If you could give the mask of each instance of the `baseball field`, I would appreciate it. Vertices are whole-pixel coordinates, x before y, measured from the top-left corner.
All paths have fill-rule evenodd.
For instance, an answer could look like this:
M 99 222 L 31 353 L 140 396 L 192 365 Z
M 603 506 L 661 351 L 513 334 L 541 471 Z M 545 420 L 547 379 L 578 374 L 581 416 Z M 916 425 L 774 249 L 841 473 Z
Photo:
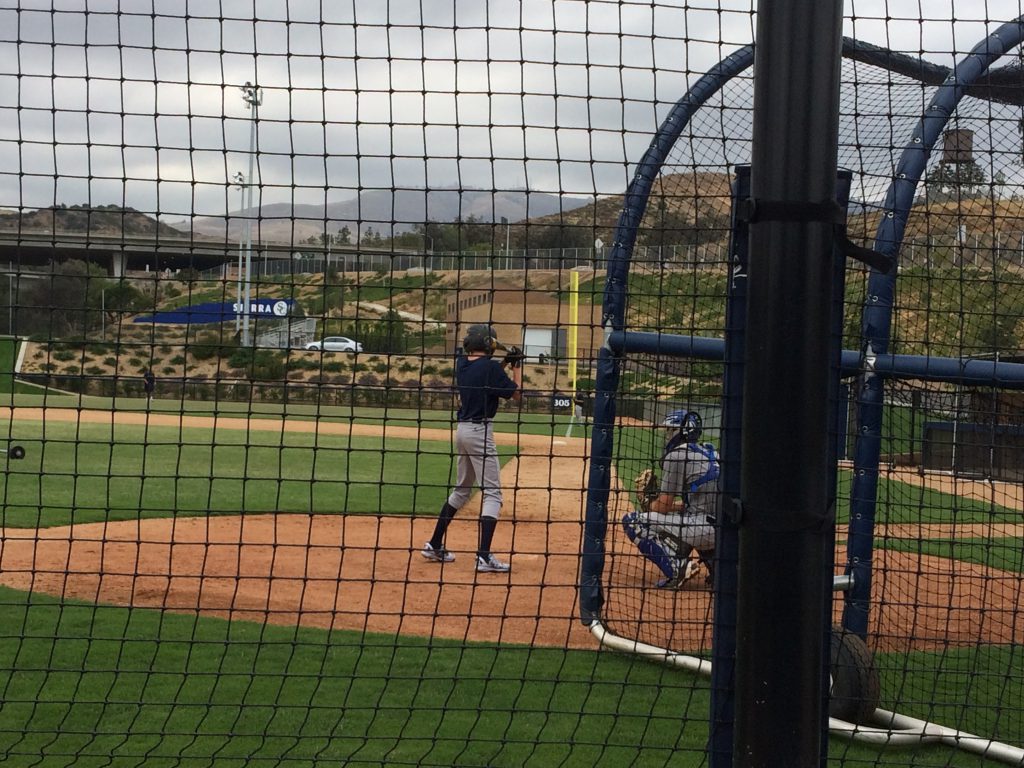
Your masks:
M 442 566 L 419 557 L 451 478 L 451 429 L 304 418 L 248 418 L 159 412 L 17 407 L 3 414 L 9 435 L 27 448 L 26 459 L 8 464 L 0 572 L 3 612 L 0 651 L 4 697 L 0 747 L 11 765 L 256 765 L 261 764 L 593 765 L 663 764 L 670 754 L 691 755 L 698 766 L 706 737 L 707 682 L 683 672 L 598 650 L 576 615 L 576 590 L 588 443 L 557 428 L 497 432 L 506 500 L 494 550 L 511 554 L 511 574 L 478 574 L 471 568 L 477 528 L 472 503 L 450 530 L 455 562 Z M 944 684 L 955 688 L 965 668 L 1006 669 L 1024 630 L 1011 622 L 1021 594 L 1021 505 L 1012 490 L 915 473 L 889 475 L 890 496 L 938 494 L 963 500 L 956 520 L 895 523 L 880 533 L 879 579 L 906 581 L 915 604 L 885 603 L 875 613 L 872 633 L 887 686 L 935 675 L 937 654 Z M 650 618 L 668 611 L 680 618 L 669 632 L 671 647 L 702 655 L 710 648 L 711 593 L 703 590 L 657 591 L 639 556 L 614 535 L 609 591 L 643 596 Z M 972 688 L 973 732 L 984 731 L 985 699 L 997 700 L 1005 679 Z M 901 755 L 835 741 L 836 754 L 899 766 Z M 996 532 L 1005 545 L 1003 574 L 971 550 Z M 899 652 L 901 680 L 886 672 L 885 654 Z M 666 627 L 636 615 L 636 636 Z M 923 747 L 960 766 L 977 764 L 936 747 Z M 1004 519 L 985 517 L 997 492 Z M 928 716 L 963 717 L 953 706 Z

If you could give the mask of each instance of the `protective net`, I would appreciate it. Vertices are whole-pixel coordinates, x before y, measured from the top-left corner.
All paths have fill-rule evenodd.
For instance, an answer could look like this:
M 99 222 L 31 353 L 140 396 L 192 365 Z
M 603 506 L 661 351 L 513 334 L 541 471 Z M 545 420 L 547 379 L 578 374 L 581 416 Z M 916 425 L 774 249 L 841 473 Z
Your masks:
M 559 0 L 477 3 L 356 0 L 350 3 L 119 3 L 0 3 L 0 352 L 0 760 L 11 766 L 656 766 L 705 764 L 711 691 L 704 677 L 601 649 L 578 617 L 579 566 L 608 260 L 635 165 L 675 101 L 712 66 L 753 39 L 753 4 Z M 967 388 L 913 380 L 888 388 L 869 643 L 882 677 L 883 705 L 1022 745 L 1020 402 L 998 385 Z M 1006 78 L 980 84 L 952 115 L 950 155 L 933 157 L 903 245 L 891 352 L 1009 361 L 1020 346 L 1024 252 L 1019 94 Z M 724 340 L 733 171 L 751 160 L 752 83 L 750 71 L 731 79 L 686 127 L 656 181 L 630 259 L 628 328 Z M 704 441 L 720 444 L 723 363 L 649 353 L 622 360 L 606 572 L 607 624 L 621 636 L 704 656 L 711 646 L 713 612 L 705 565 L 677 591 L 655 588 L 660 575 L 627 538 L 618 520 L 637 504 L 632 479 L 661 460 L 664 416 L 682 408 L 702 414 Z M 869 47 L 844 62 L 839 164 L 853 172 L 849 234 L 860 243 L 874 235 L 897 160 L 941 77 Z M 949 19 L 901 19 L 859 1 L 847 32 L 948 66 L 989 29 L 986 21 Z M 465 411 L 459 376 L 468 329 L 484 323 L 503 346 L 522 348 L 520 399 L 502 400 L 493 418 Z M 501 514 L 492 532 L 478 518 L 495 501 L 493 480 L 478 482 L 437 547 L 429 546 L 458 477 L 461 428 L 488 430 L 495 445 L 471 444 L 500 466 Z M 950 752 L 931 746 L 893 753 L 837 741 L 837 764 L 948 765 Z M 848 268 L 843 347 L 859 348 L 861 308 L 870 302 L 867 269 Z M 852 380 L 840 481 L 838 564 L 850 502 L 858 381 Z
M 881 707 L 1015 744 L 1022 742 L 1019 596 L 1022 495 L 1019 483 L 1024 462 L 1017 391 L 992 385 L 972 387 L 927 380 L 922 377 L 887 380 L 874 546 L 868 641 L 881 682 Z M 1006 180 L 1019 174 L 1021 113 L 1016 90 L 996 89 L 997 98 L 965 98 L 952 116 L 911 209 L 896 283 L 890 352 L 913 356 L 925 368 L 930 358 L 1016 361 L 1021 291 L 1021 201 Z M 729 185 L 735 165 L 750 163 L 750 82 L 736 76 L 683 129 L 653 188 L 630 269 L 627 330 L 724 339 L 729 278 Z M 658 561 L 634 541 L 628 520 L 643 505 L 635 478 L 648 467 L 658 471 L 668 432 L 659 425 L 673 409 L 693 409 L 704 416 L 704 439 L 720 445 L 723 364 L 714 360 L 632 351 L 624 357 L 616 402 L 621 421 L 614 450 L 615 482 L 603 620 L 612 633 L 674 652 L 706 657 L 712 648 L 713 597 L 703 565 L 678 587 L 666 586 Z M 885 212 L 884 201 L 903 151 L 936 89 L 933 85 L 860 59 L 843 60 L 839 164 L 853 173 L 848 222 L 850 237 L 869 245 Z M 836 576 L 846 568 L 860 390 L 864 380 L 847 372 L 841 389 L 837 518 Z M 862 308 L 871 304 L 867 269 L 852 260 L 847 266 L 842 347 L 848 351 L 860 348 Z M 703 242 L 650 259 L 648 242 L 678 241 L 677 230 L 689 230 Z M 844 599 L 837 592 L 834 619 L 840 624 Z M 979 686 L 978 696 L 964 696 L 960 683 Z

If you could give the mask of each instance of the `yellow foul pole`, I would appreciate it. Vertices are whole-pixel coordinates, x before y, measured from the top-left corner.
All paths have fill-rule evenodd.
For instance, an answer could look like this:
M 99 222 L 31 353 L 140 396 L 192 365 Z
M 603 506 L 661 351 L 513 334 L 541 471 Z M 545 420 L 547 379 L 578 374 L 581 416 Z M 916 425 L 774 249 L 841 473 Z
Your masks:
M 578 326 L 580 272 L 574 268 L 570 273 L 569 320 L 568 349 L 569 365 L 568 371 L 570 389 L 575 393 L 577 381 L 578 343 Z

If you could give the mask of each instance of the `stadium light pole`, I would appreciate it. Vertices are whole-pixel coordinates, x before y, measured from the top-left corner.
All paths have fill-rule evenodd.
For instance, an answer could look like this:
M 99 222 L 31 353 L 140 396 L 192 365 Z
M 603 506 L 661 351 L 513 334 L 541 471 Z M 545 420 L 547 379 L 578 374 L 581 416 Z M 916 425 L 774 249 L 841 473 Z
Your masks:
M 235 316 L 235 331 L 237 335 L 241 329 L 242 293 L 242 277 L 243 267 L 244 237 L 239 237 L 238 260 L 238 266 L 236 278 L 237 290 L 236 294 L 237 296 Z M 245 199 L 246 177 L 240 170 L 232 177 L 240 192 L 240 203 L 239 214 L 245 209 Z
M 250 82 L 241 87 L 243 101 L 250 106 L 250 119 L 251 123 L 249 153 L 249 169 L 246 188 L 248 195 L 246 226 L 245 283 L 242 312 L 242 337 L 241 342 L 243 346 L 250 346 L 251 274 L 252 246 L 252 224 L 254 167 L 257 113 L 257 108 L 262 104 L 262 92 L 260 88 Z
M 501 223 L 505 226 L 506 232 L 505 250 L 506 268 L 510 268 L 510 255 L 509 251 L 510 245 L 510 228 L 509 219 L 506 217 L 501 217 Z

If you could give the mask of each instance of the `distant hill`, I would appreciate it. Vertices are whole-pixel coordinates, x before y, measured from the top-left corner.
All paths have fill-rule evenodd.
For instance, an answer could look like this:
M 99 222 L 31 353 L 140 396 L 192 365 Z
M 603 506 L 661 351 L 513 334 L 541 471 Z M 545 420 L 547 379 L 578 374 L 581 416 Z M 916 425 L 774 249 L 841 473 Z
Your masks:
M 499 222 L 504 217 L 511 222 L 557 214 L 587 205 L 593 198 L 524 191 L 510 191 L 435 189 L 400 189 L 396 190 L 366 190 L 354 199 L 324 206 L 277 204 L 262 206 L 253 222 L 253 239 L 280 242 L 302 242 L 327 232 L 335 234 L 344 226 L 349 227 L 354 239 L 357 228 L 364 233 L 369 228 L 385 237 L 406 232 L 428 221 L 451 222 L 458 218 L 465 221 L 471 218 L 484 223 Z M 234 211 L 227 217 L 201 217 L 174 224 L 183 229 L 191 228 L 194 233 L 237 241 L 243 234 L 246 211 Z
M 513 241 L 521 245 L 528 239 L 520 230 L 525 226 L 562 226 L 591 231 L 609 244 L 623 206 L 623 194 L 587 197 L 523 191 L 401 189 L 364 191 L 357 198 L 324 206 L 277 204 L 262 206 L 253 220 L 253 238 L 258 241 L 302 243 L 325 232 L 334 234 L 347 225 L 355 240 L 357 226 L 365 233 L 369 228 L 385 237 L 410 231 L 428 221 L 450 223 L 457 219 L 497 224 L 504 217 L 513 225 Z M 114 206 L 61 205 L 32 211 L 0 211 L 0 231 L 65 231 L 109 235 L 183 237 L 236 242 L 244 236 L 245 211 L 232 211 L 228 217 L 198 217 L 168 224 L 133 209 Z M 655 180 L 643 226 L 679 230 L 708 225 L 708 215 L 727 218 L 729 203 L 729 178 L 722 173 L 672 174 Z M 591 234 L 583 239 L 592 244 Z M 535 234 L 530 241 L 539 242 Z
M 681 243 L 694 239 L 691 230 L 710 229 L 712 237 L 726 236 L 731 204 L 730 177 L 722 173 L 699 172 L 671 174 L 657 177 L 653 183 L 641 227 L 640 242 L 653 231 L 663 232 L 668 242 Z M 615 227 L 623 210 L 624 194 L 602 196 L 581 207 L 532 218 L 530 226 L 559 226 L 587 231 L 600 238 L 609 246 L 613 241 Z
M 163 237 L 188 238 L 189 233 L 157 221 L 153 217 L 133 209 L 110 205 L 92 207 L 86 205 L 60 206 L 19 212 L 15 211 L 0 211 L 0 231 L 9 232 L 23 231 L 28 232 L 66 232 L 87 233 L 96 235 L 152 237 L 158 235 Z

